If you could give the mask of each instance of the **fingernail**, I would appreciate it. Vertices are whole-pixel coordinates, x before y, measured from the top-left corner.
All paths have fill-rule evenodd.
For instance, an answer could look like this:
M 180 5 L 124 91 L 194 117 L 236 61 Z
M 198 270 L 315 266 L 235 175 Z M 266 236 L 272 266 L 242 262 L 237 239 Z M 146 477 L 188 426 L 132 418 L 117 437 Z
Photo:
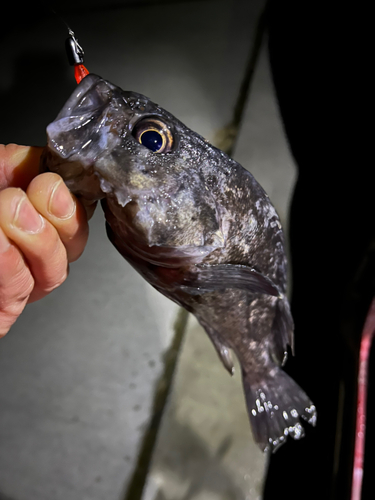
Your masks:
M 33 206 L 26 196 L 24 194 L 19 200 L 15 211 L 15 215 L 13 221 L 13 225 L 25 232 L 33 234 L 40 232 L 43 227 L 43 219 Z
M 2 230 L 0 228 L 0 254 L 3 253 L 4 253 L 8 250 L 10 246 L 10 242 Z
M 66 219 L 70 218 L 73 214 L 75 210 L 75 203 L 70 193 L 65 185 L 62 181 L 58 181 L 55 185 L 53 189 L 49 203 L 49 212 L 53 215 L 61 219 Z

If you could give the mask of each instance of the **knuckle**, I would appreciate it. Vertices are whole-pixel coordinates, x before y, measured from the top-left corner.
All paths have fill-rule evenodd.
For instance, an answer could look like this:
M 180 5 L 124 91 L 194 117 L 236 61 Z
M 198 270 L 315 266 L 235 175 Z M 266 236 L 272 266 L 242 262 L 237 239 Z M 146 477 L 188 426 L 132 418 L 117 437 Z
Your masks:
M 6 335 L 10 330 L 14 324 L 17 320 L 20 314 L 14 315 L 10 314 L 0 311 L 0 339 L 6 336 Z
M 9 297 L 4 301 L 0 299 L 0 338 L 6 335 L 10 328 L 15 322 L 22 312 L 27 302 L 28 298 L 32 291 L 33 286 L 26 290 L 22 290 L 22 294 L 9 298 Z
M 8 316 L 0 310 L 0 339 L 4 337 L 8 332 L 10 328 L 13 323 L 12 320 L 10 320 Z
M 0 339 L 4 337 L 5 337 L 5 336 L 8 332 L 10 328 L 10 327 L 1 326 L 0 324 Z M 1 323 L 1 319 L 0 317 L 0 321 Z
M 73 262 L 77 260 L 81 256 L 85 249 L 88 239 L 89 234 L 88 229 L 82 227 L 81 231 L 68 241 L 64 242 L 67 250 L 69 262 Z
M 84 249 L 84 247 L 80 247 L 80 248 L 72 250 L 69 251 L 68 255 L 69 263 L 72 263 L 76 261 L 80 258 L 83 253 Z
M 16 321 L 22 312 L 27 302 L 27 298 L 22 301 L 17 301 L 4 308 L 0 308 L 0 339 L 6 335 L 9 331 L 12 326 Z
M 61 285 L 66 280 L 68 263 L 66 250 L 56 230 L 51 226 L 46 229 L 44 237 L 45 244 L 43 253 L 35 258 L 30 264 L 30 269 L 36 284 L 36 288 L 45 295 Z
M 62 272 L 56 273 L 52 280 L 43 287 L 45 293 L 48 294 L 59 287 L 66 281 L 68 274 L 68 270 L 66 269 Z
M 17 316 L 20 314 L 19 309 L 23 309 L 24 304 L 32 292 L 34 287 L 34 280 L 26 266 L 24 265 L 22 269 L 15 272 L 10 283 L 4 284 L 0 287 L 0 309 L 8 314 Z

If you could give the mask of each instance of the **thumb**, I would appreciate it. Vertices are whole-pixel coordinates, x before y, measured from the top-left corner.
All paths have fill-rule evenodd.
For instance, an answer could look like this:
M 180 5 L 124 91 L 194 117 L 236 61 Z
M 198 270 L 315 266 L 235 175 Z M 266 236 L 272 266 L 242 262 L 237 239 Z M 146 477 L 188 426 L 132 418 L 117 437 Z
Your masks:
M 15 144 L 4 145 L 0 144 L 0 191 L 8 187 L 18 187 L 24 190 L 35 176 L 39 174 L 39 162 L 43 147 L 20 146 Z

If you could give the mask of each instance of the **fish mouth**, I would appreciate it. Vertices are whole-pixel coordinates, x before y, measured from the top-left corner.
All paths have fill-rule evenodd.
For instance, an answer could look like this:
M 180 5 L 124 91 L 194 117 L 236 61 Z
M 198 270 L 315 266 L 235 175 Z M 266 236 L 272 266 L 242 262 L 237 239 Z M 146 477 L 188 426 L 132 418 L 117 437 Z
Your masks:
M 110 135 L 114 133 L 116 127 L 118 136 L 124 124 L 119 112 L 116 102 L 121 100 L 118 88 L 95 74 L 88 74 L 80 83 L 71 95 L 54 121 L 47 126 L 48 146 L 63 159 L 72 159 L 74 155 L 79 154 L 81 160 L 85 158 L 87 163 L 91 164 L 97 155 L 106 148 Z M 107 115 L 112 107 L 112 115 L 117 114 L 116 126 L 108 124 Z
M 108 83 L 100 77 L 94 74 L 89 74 L 81 81 L 62 108 L 55 121 L 57 121 L 63 118 L 78 116 L 95 111 L 95 110 L 103 105 L 103 96 L 100 92 L 99 86 L 103 91 L 103 87 L 107 87 L 109 91 Z

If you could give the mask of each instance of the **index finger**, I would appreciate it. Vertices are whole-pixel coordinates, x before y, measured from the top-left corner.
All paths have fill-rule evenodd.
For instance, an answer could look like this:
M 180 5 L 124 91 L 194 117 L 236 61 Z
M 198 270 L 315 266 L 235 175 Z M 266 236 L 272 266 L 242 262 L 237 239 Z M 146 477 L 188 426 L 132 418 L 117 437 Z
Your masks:
M 21 146 L 13 144 L 4 145 L 0 144 L 0 191 L 8 187 L 19 187 L 25 191 L 31 181 L 39 172 L 39 162 L 43 147 Z

